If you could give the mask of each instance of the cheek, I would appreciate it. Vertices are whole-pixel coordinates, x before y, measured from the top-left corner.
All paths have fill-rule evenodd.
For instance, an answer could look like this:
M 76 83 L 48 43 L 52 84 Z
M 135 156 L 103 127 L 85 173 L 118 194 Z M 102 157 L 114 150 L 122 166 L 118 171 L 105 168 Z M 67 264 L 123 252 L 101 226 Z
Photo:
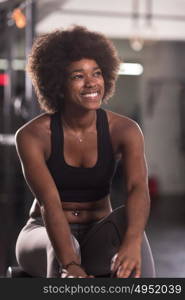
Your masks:
M 75 83 L 71 82 L 73 83 L 69 83 L 66 88 L 66 92 L 68 95 L 72 95 L 76 94 L 79 90 L 80 88 L 79 84 Z
M 81 81 L 74 81 L 76 82 L 72 82 L 69 86 L 68 89 L 69 87 L 69 91 L 72 91 L 77 92 L 82 88 L 83 84 Z

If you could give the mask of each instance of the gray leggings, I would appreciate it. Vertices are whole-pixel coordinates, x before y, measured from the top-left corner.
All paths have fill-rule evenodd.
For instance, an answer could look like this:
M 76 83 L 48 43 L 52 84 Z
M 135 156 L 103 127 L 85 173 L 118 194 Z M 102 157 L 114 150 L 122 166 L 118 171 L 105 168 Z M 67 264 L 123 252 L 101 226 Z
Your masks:
M 126 229 L 125 218 L 125 210 L 123 206 L 117 208 L 108 216 L 97 222 L 86 224 L 69 224 L 71 229 L 72 238 L 77 254 L 81 257 L 81 262 L 87 273 L 94 275 L 97 277 L 103 276 L 108 276 L 110 273 L 110 267 L 111 259 L 118 250 L 123 236 Z M 19 264 L 22 268 L 32 276 L 54 278 L 59 276 L 59 264 L 56 258 L 55 253 L 41 218 L 34 219 L 30 218 L 19 234 L 16 245 L 16 257 Z M 141 277 L 155 277 L 155 272 L 153 259 L 150 247 L 146 236 L 144 232 L 142 247 L 142 270 Z

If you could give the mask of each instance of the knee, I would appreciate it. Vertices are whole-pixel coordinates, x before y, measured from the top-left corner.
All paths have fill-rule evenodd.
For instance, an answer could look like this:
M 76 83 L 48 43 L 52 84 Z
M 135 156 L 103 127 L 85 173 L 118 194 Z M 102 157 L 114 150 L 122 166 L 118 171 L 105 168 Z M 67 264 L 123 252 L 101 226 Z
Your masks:
M 16 259 L 18 263 L 20 266 L 24 265 L 24 260 L 25 260 L 24 258 L 26 253 L 25 250 L 25 245 L 22 240 L 21 238 L 21 234 L 19 234 L 19 235 L 16 242 L 15 249 L 15 253 Z

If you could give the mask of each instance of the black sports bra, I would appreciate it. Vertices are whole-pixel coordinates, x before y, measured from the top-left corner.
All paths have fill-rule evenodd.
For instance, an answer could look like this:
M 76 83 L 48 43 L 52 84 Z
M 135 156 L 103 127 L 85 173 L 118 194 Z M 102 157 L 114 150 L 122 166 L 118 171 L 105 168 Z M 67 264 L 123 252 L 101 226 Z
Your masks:
M 106 113 L 103 109 L 97 109 L 97 116 L 96 126 L 97 130 L 97 138 L 98 156 L 96 164 L 92 167 L 76 167 L 68 165 L 65 161 L 63 146 L 64 140 L 63 129 L 60 122 L 60 113 L 51 114 L 51 148 L 52 146 L 51 155 L 47 162 L 48 169 L 49 169 L 57 187 L 62 201 L 67 202 L 90 202 L 99 200 L 110 193 L 110 187 L 114 173 L 116 163 L 114 157 L 109 131 L 109 126 Z

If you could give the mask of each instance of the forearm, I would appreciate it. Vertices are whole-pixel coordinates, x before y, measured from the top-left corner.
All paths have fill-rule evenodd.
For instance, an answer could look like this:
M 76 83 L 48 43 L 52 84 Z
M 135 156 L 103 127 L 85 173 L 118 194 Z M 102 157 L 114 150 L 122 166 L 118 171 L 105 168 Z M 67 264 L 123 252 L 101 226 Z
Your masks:
M 143 233 L 148 219 L 150 208 L 150 199 L 148 190 L 147 186 L 143 184 L 144 185 L 139 185 L 132 188 L 129 192 L 128 197 L 126 203 L 126 212 L 127 224 L 127 228 L 125 236 L 125 239 L 129 239 L 132 238 L 140 240 L 142 239 Z
M 126 278 L 134 271 L 133 276 L 136 277 L 141 277 L 141 249 L 143 237 L 143 233 L 145 228 L 149 213 L 150 203 L 149 199 L 148 190 L 146 187 L 141 187 L 141 183 L 140 185 L 134 187 L 134 188 L 130 189 L 126 203 L 126 216 L 127 226 L 123 236 L 122 242 L 118 251 L 117 254 L 113 257 L 111 269 L 112 269 L 112 272 L 116 272 L 116 276 Z
M 70 228 L 62 208 L 62 205 L 53 203 L 50 205 L 46 205 L 41 207 L 41 211 L 42 215 L 47 231 L 48 234 L 56 254 L 56 256 L 60 264 L 67 264 L 71 261 L 74 261 L 79 262 L 79 258 L 76 253 L 75 250 L 74 245 L 72 240 Z

